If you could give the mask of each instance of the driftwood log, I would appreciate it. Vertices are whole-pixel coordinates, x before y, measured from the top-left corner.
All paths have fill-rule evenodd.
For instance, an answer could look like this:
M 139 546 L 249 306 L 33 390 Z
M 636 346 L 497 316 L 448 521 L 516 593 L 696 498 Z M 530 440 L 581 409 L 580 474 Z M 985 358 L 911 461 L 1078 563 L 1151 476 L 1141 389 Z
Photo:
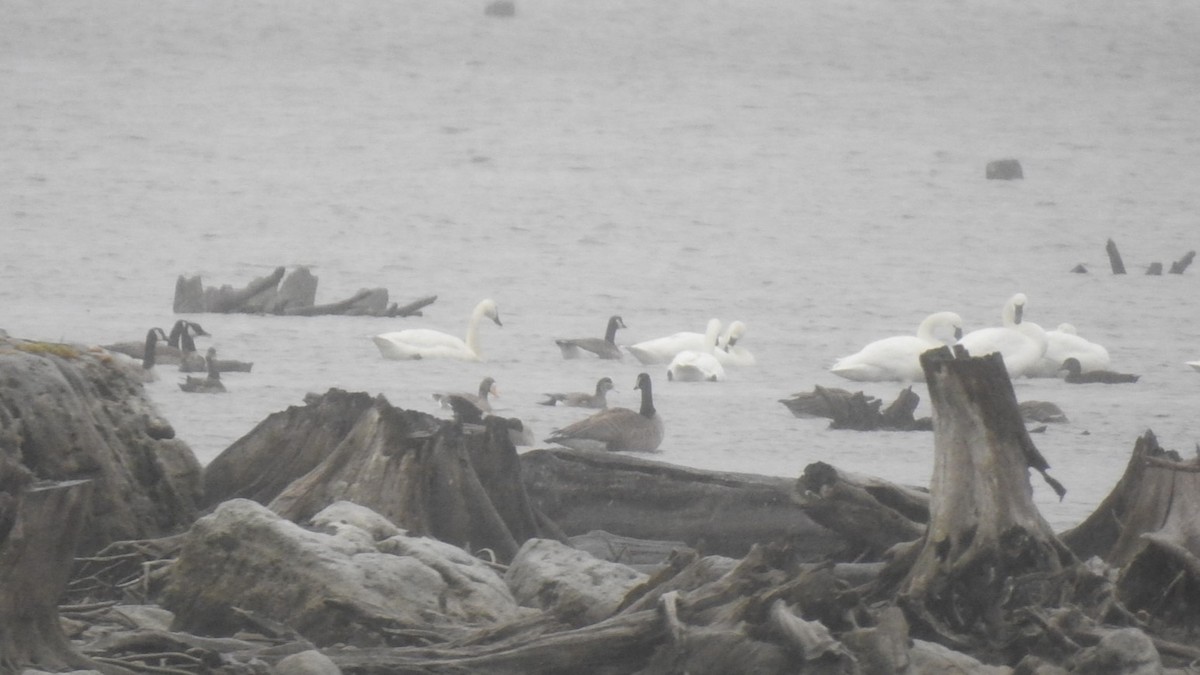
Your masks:
M 241 289 L 226 285 L 219 288 L 205 287 L 199 276 L 177 278 L 173 308 L 176 313 L 245 313 L 308 316 L 319 315 L 359 315 L 389 317 L 419 316 L 423 307 L 434 302 L 437 296 L 427 296 L 405 304 L 390 303 L 387 288 L 364 289 L 343 300 L 319 305 L 315 302 L 318 279 L 307 267 L 298 267 L 288 275 L 285 267 L 278 267 L 269 275 L 255 279 Z
M 893 484 L 876 478 L 860 477 L 840 471 L 829 464 L 818 462 L 807 466 L 796 484 L 794 499 L 815 522 L 841 536 L 849 543 L 849 548 L 841 554 L 847 559 L 861 558 L 878 561 L 884 552 L 898 544 L 917 540 L 924 534 L 929 518 L 929 494 L 925 491 Z
M 598 530 L 641 539 L 663 539 L 681 541 L 704 552 L 729 556 L 743 556 L 753 544 L 780 539 L 791 540 L 796 547 L 819 559 L 843 543 L 836 535 L 815 524 L 791 498 L 791 479 L 692 469 L 621 454 L 560 449 L 538 449 L 524 453 L 521 458 L 525 489 L 537 510 L 558 525 L 568 537 Z
M 1126 270 L 1117 246 L 1111 238 L 1106 241 L 1106 250 L 1110 263 L 1112 273 L 1116 275 L 1125 274 Z

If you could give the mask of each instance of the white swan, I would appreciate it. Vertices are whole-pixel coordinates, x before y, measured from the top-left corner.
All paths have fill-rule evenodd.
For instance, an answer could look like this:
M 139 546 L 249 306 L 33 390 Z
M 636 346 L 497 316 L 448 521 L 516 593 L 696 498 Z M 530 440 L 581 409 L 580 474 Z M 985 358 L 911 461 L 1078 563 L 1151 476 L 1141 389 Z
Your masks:
M 703 348 L 699 350 L 685 350 L 676 354 L 669 364 L 667 374 L 669 381 L 721 381 L 725 379 L 725 369 L 715 355 L 715 348 L 719 336 L 721 324 L 720 320 L 714 318 L 709 321 L 703 341 Z
M 482 360 L 478 331 L 480 321 L 485 317 L 490 319 L 496 324 L 502 326 L 495 303 L 489 299 L 485 299 L 476 306 L 469 321 L 465 341 L 449 334 L 431 329 L 410 329 L 376 335 L 372 338 L 384 358 L 398 360 L 441 358 L 474 361 Z
M 920 323 L 915 335 L 898 335 L 874 341 L 855 353 L 840 359 L 829 369 L 832 373 L 853 381 L 924 381 L 924 374 L 919 357 L 924 352 L 944 345 L 962 337 L 962 321 L 959 315 L 953 312 L 946 311 L 930 314 Z M 942 338 L 952 336 L 953 340 L 948 341 Z
M 1047 348 L 1046 331 L 1036 324 L 1022 320 L 1027 298 L 1023 293 L 1017 293 L 1007 301 L 1002 311 L 1002 326 L 980 329 L 964 335 L 959 342 L 971 356 L 981 356 L 998 352 L 1002 355 L 1009 377 L 1015 378 L 1025 374 L 1039 363 Z
M 1036 366 L 1026 373 L 1029 377 L 1057 377 L 1067 358 L 1074 358 L 1079 364 L 1083 373 L 1104 370 L 1110 366 L 1111 360 L 1108 352 L 1103 346 L 1079 336 L 1075 327 L 1069 323 L 1062 323 L 1054 330 L 1046 331 L 1047 348 L 1043 357 Z
M 706 337 L 705 333 L 689 332 L 684 331 L 658 338 L 644 341 L 628 346 L 627 350 L 637 358 L 641 363 L 649 365 L 656 364 L 670 363 L 677 353 L 688 350 L 700 351 L 705 348 Z M 716 345 L 717 335 L 712 336 L 712 345 Z
M 756 364 L 756 357 L 743 346 L 738 344 L 739 340 L 743 337 L 746 331 L 746 326 L 741 320 L 734 320 L 726 329 L 717 342 L 717 347 L 714 353 L 720 363 L 724 366 L 751 366 Z

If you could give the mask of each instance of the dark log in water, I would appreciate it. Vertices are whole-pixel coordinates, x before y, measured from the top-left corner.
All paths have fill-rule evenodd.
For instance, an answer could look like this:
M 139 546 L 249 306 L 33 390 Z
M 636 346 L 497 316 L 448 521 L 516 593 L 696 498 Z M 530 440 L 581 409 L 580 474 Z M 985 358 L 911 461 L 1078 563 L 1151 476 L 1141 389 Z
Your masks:
M 853 392 L 838 388 L 829 388 L 815 385 L 812 393 L 801 392 L 780 400 L 795 416 L 800 418 L 825 417 L 832 420 L 830 429 L 866 431 L 886 430 L 897 431 L 927 431 L 932 429 L 932 422 L 930 418 L 915 419 L 913 415 L 921 399 L 910 387 L 901 391 L 886 410 L 882 410 L 882 401 L 861 391 Z
M 1190 266 L 1196 254 L 1196 251 L 1188 251 L 1180 260 L 1173 262 L 1168 273 L 1175 274 L 1181 274 Z
M 1108 239 L 1106 245 L 1106 251 L 1109 258 L 1112 271 L 1113 274 L 1125 274 L 1126 270 L 1116 244 L 1112 239 Z
M 1021 164 L 1017 159 L 1009 158 L 989 162 L 986 167 L 985 174 L 986 178 L 990 180 L 1012 180 L 1023 179 L 1023 172 Z
M 289 275 L 284 267 L 278 267 L 270 275 L 258 278 L 240 289 L 227 285 L 217 288 L 205 288 L 199 276 L 177 278 L 173 308 L 176 313 L 241 313 L 307 316 L 322 315 L 358 315 L 388 317 L 401 317 L 419 315 L 421 308 L 435 301 L 437 296 L 427 296 L 405 304 L 390 303 L 387 288 L 364 289 L 343 300 L 319 305 L 315 303 L 318 280 L 306 267 L 298 267 Z

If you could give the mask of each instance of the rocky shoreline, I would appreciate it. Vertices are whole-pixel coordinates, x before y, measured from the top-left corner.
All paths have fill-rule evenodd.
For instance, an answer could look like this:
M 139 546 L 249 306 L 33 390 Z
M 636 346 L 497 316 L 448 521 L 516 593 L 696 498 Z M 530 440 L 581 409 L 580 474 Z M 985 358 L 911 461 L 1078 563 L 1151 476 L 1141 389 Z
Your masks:
M 852 475 L 818 462 L 796 480 L 693 470 L 626 455 L 543 449 L 518 454 L 500 417 L 466 425 L 392 407 L 383 397 L 332 389 L 269 417 L 203 469 L 154 408 L 125 364 L 103 349 L 0 338 L 0 569 L 10 590 L 0 594 L 0 670 L 190 673 L 928 673 L 1187 673 L 1200 652 L 1189 644 L 1198 613 L 1197 465 L 1157 446 L 1151 433 L 1138 440 L 1125 476 L 1095 516 L 1068 533 L 1051 533 L 1028 499 L 1028 468 L 1048 475 L 1016 411 L 987 358 L 927 361 L 935 413 L 935 450 L 954 478 L 925 490 Z

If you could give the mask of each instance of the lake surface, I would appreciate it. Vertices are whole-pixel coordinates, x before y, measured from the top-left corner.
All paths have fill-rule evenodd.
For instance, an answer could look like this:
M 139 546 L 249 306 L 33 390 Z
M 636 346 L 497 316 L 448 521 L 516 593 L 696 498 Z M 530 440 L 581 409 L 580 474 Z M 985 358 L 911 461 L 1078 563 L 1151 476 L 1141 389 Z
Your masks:
M 200 274 L 207 284 L 241 286 L 279 266 L 307 265 L 319 276 L 318 303 L 342 299 L 365 287 L 386 287 L 399 303 L 437 294 L 420 319 L 197 315 L 223 358 L 255 361 L 252 374 L 227 374 L 225 396 L 186 395 L 175 385 L 183 376 L 163 368 L 147 392 L 204 463 L 269 415 L 332 387 L 383 394 L 395 405 L 436 413 L 430 392 L 473 389 L 485 374 L 499 382 L 499 413 L 522 418 L 543 436 L 586 413 L 535 405 L 542 392 L 590 390 L 604 374 L 618 382 L 612 403 L 636 408 L 638 362 L 563 361 L 552 339 L 602 335 L 609 314 L 624 316 L 621 344 L 704 327 L 707 318 L 742 319 L 758 363 L 716 384 L 667 383 L 664 367 L 648 368 L 668 433 L 657 459 L 702 468 L 797 476 L 814 460 L 905 483 L 927 484 L 932 465 L 932 434 L 832 432 L 825 421 L 795 419 L 777 400 L 817 384 L 863 390 L 891 402 L 899 385 L 847 383 L 826 371 L 834 360 L 879 337 L 912 332 L 928 312 L 956 310 L 970 329 L 998 324 L 1001 305 L 1016 291 L 1029 295 L 1026 319 L 1051 329 L 1066 320 L 1112 353 L 1114 369 L 1143 376 L 1135 386 L 1072 386 L 1056 380 L 1017 380 L 1017 398 L 1057 402 L 1072 420 L 1033 437 L 1069 493 L 1062 502 L 1035 476 L 1034 497 L 1053 526 L 1067 528 L 1089 515 L 1123 471 L 1136 437 L 1149 429 L 1188 457 L 1200 436 L 1195 414 L 1200 376 L 1183 362 L 1200 358 L 1197 267 L 1182 275 L 1144 276 L 1149 262 L 1169 263 L 1200 244 L 1200 5 L 1181 1 L 1071 3 L 865 0 L 851 2 L 520 0 L 514 19 L 486 18 L 480 2 L 269 0 L 9 0 L 0 29 L 0 327 L 17 337 L 98 344 L 140 339 L 152 325 L 170 329 L 175 279 Z M 497 301 L 504 326 L 483 326 L 485 363 L 384 361 L 368 336 L 409 327 L 434 327 L 461 335 L 472 307 L 485 296 Z M 984 181 L 987 161 L 1019 157 L 1024 181 Z M 1104 243 L 1117 241 L 1131 274 L 1109 275 Z

